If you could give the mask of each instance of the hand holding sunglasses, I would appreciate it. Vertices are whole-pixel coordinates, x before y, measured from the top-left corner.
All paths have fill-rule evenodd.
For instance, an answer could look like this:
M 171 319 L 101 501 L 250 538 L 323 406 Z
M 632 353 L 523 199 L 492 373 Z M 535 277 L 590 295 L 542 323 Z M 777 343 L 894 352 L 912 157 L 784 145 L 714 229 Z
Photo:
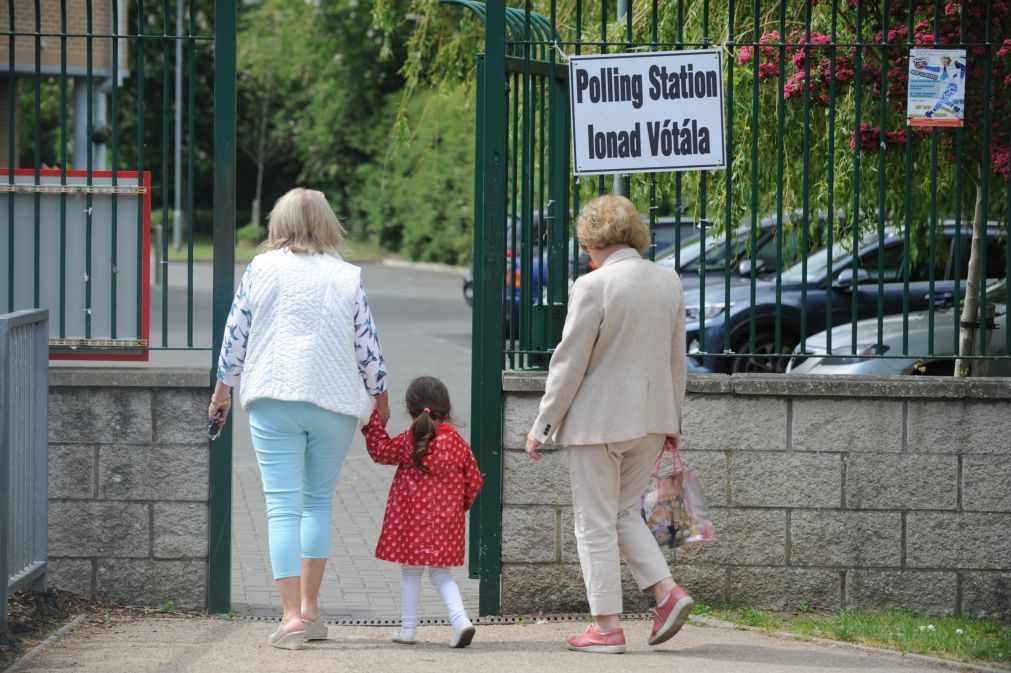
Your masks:
M 218 401 L 212 393 L 208 410 L 208 417 L 209 421 L 208 430 L 208 436 L 210 440 L 216 440 L 220 435 L 226 422 L 231 403 L 231 397 L 226 397 L 223 401 L 219 400 Z

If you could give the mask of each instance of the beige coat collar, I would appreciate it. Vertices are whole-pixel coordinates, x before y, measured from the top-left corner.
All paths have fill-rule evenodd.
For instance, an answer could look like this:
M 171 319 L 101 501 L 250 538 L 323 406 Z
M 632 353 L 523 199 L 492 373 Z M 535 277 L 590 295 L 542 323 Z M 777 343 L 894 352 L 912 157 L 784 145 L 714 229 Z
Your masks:
M 627 248 L 625 249 L 617 250 L 607 257 L 607 259 L 603 262 L 602 267 L 627 259 L 640 257 L 638 253 L 634 248 Z

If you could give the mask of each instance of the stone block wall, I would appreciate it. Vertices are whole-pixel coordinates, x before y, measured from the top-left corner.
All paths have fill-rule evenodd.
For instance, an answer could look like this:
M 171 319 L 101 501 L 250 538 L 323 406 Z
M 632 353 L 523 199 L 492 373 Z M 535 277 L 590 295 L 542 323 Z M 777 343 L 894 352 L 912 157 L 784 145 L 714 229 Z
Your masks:
M 717 541 L 668 551 L 674 577 L 698 599 L 710 603 L 747 603 L 766 609 L 874 609 L 905 606 L 928 614 L 954 614 L 1011 619 L 1011 381 L 994 379 L 962 380 L 927 378 L 890 379 L 759 375 L 689 376 L 682 453 L 688 465 L 699 470 L 712 512 Z M 508 372 L 504 375 L 502 603 L 503 613 L 586 611 L 587 607 L 575 548 L 566 452 L 551 446 L 536 465 L 523 452 L 524 438 L 533 421 L 543 389 L 544 373 Z M 625 570 L 625 611 L 637 611 L 649 607 Z
M 88 597 L 131 604 L 156 605 L 171 600 L 177 608 L 206 608 L 208 542 L 209 456 L 205 417 L 209 387 L 208 371 L 196 369 L 50 367 L 49 380 L 49 540 L 50 585 Z

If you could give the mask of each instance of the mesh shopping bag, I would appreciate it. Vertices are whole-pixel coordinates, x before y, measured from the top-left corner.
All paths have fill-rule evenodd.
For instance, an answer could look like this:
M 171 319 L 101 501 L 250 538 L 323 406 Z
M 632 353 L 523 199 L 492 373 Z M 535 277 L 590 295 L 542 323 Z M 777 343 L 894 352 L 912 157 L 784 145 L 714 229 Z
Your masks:
M 668 439 L 664 444 L 657 458 L 654 474 L 643 497 L 642 516 L 661 547 L 674 548 L 690 542 L 710 541 L 714 539 L 714 532 L 697 470 L 686 468 L 675 441 Z M 663 458 L 668 453 L 672 455 L 671 468 L 662 468 Z

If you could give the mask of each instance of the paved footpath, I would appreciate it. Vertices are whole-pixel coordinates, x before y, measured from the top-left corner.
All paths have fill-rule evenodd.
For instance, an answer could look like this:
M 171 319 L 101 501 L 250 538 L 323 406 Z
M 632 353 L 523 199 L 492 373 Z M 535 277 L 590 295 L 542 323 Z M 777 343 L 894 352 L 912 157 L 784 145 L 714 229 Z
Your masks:
M 406 646 L 389 643 L 390 628 L 345 626 L 331 627 L 331 640 L 312 643 L 302 651 L 280 651 L 267 646 L 264 639 L 275 623 L 239 619 L 142 617 L 101 624 L 86 624 L 62 638 L 21 670 L 33 673 L 217 673 L 236 670 L 245 673 L 334 673 L 363 671 L 429 673 L 553 673 L 578 670 L 582 673 L 631 673 L 681 671 L 696 673 L 774 673 L 815 671 L 821 673 L 935 673 L 951 669 L 895 654 L 863 651 L 846 647 L 774 638 L 748 631 L 689 625 L 675 639 L 655 649 L 644 645 L 651 623 L 643 621 L 625 622 L 629 650 L 623 657 L 568 652 L 562 643 L 565 636 L 582 627 L 581 623 L 563 622 L 480 626 L 473 645 L 465 650 L 451 650 L 444 644 L 450 632 L 447 627 L 421 627 L 417 646 Z
M 388 427 L 393 435 L 407 428 L 410 421 L 403 409 L 403 394 L 409 379 L 422 374 L 435 374 L 444 380 L 451 391 L 455 418 L 464 422 L 459 432 L 468 437 L 470 410 L 470 352 L 471 314 L 462 297 L 460 275 L 378 266 L 363 267 L 363 278 L 380 332 L 391 383 L 392 417 Z M 359 433 L 342 468 L 335 498 L 331 551 L 321 593 L 321 610 L 327 619 L 380 621 L 399 619 L 400 567 L 374 558 L 373 549 L 378 538 L 393 468 L 372 464 Z M 241 615 L 268 616 L 279 615 L 279 602 L 274 588 L 268 551 L 265 507 L 259 472 L 249 439 L 248 420 L 236 405 L 233 430 L 232 608 Z M 433 586 L 424 581 L 419 616 L 429 619 L 445 619 L 445 609 Z M 470 613 L 477 613 L 477 580 L 469 580 L 463 568 L 454 571 Z

